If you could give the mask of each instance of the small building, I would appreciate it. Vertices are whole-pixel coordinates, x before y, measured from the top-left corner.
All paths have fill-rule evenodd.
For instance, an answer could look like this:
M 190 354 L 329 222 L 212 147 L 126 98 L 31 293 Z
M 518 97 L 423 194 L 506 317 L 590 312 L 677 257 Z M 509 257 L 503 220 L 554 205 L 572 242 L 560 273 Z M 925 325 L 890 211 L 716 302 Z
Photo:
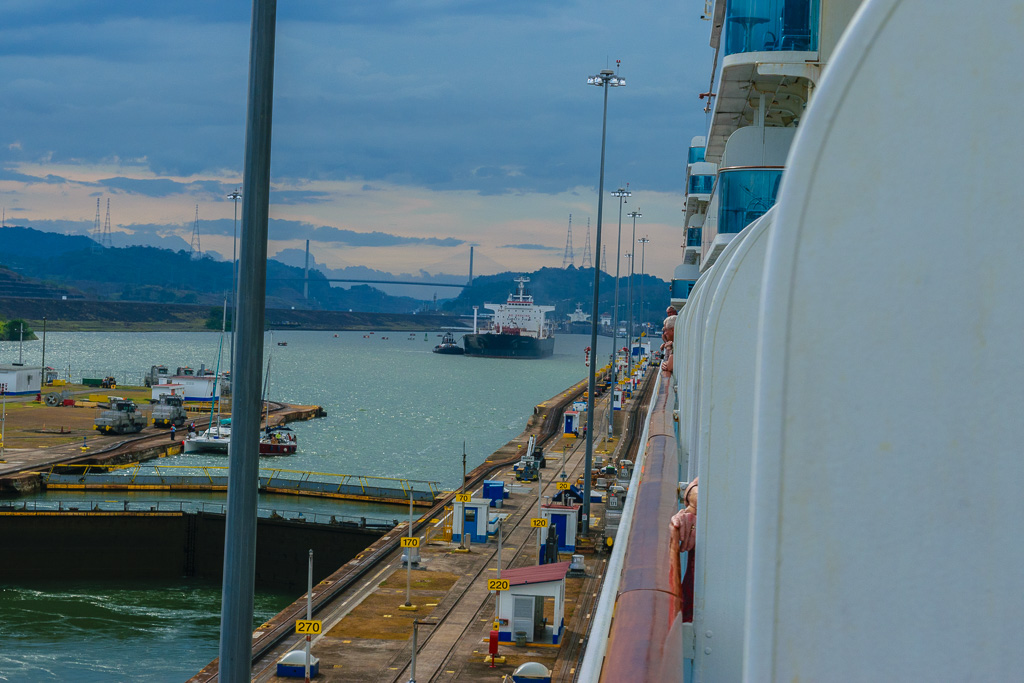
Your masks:
M 579 411 L 573 410 L 566 410 L 564 413 L 564 427 L 563 434 L 567 437 L 576 437 L 580 428 L 580 415 Z
M 167 384 L 158 384 L 151 387 L 152 392 L 150 397 L 154 400 L 159 400 L 160 395 L 177 396 L 185 397 L 185 386 L 182 384 L 175 384 L 169 383 Z
M 2 364 L 0 368 L 0 388 L 4 388 L 6 395 L 20 395 L 35 394 L 41 392 L 41 382 L 42 372 L 39 366 L 32 367 L 19 364 Z
M 216 397 L 220 399 L 223 380 L 217 381 L 215 375 L 176 375 L 169 378 L 169 383 L 184 386 L 184 398 L 188 401 L 212 401 L 214 394 L 214 389 L 216 385 Z
M 489 509 L 491 501 L 487 499 L 473 499 L 467 503 L 454 503 L 452 531 L 452 541 L 460 543 L 464 532 L 472 543 L 486 543 L 488 539 L 489 525 Z
M 514 642 L 517 632 L 525 635 L 526 642 L 558 645 L 564 633 L 565 578 L 571 562 L 566 561 L 557 563 L 504 570 L 499 578 L 509 581 L 509 590 L 497 592 L 499 642 L 510 644 Z M 544 616 L 546 601 L 553 601 L 550 624 Z
M 541 516 L 548 521 L 549 526 L 553 526 L 557 535 L 559 552 L 575 552 L 576 535 L 579 527 L 579 514 L 580 506 L 551 503 L 541 505 Z

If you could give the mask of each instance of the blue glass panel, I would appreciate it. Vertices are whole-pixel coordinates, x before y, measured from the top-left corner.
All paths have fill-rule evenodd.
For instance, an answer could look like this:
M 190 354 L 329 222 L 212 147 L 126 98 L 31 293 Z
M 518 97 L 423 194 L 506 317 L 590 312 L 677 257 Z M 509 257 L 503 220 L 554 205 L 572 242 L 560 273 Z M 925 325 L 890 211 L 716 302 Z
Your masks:
M 816 51 L 818 47 L 818 30 L 819 0 L 728 0 L 726 11 L 724 31 L 724 46 L 726 55 L 757 51 Z
M 713 188 L 715 175 L 690 175 L 688 193 L 693 194 L 710 194 Z
M 688 155 L 688 163 L 690 164 L 705 161 L 705 147 L 690 147 Z
M 695 285 L 696 281 L 690 280 L 672 280 L 671 287 L 671 298 L 676 299 L 687 299 L 690 293 Z
M 686 247 L 701 247 L 702 228 L 698 227 L 692 227 L 686 229 Z
M 718 233 L 737 233 L 754 220 L 768 211 L 775 203 L 782 175 L 782 169 L 744 169 L 732 171 L 722 171 L 719 175 L 719 214 Z

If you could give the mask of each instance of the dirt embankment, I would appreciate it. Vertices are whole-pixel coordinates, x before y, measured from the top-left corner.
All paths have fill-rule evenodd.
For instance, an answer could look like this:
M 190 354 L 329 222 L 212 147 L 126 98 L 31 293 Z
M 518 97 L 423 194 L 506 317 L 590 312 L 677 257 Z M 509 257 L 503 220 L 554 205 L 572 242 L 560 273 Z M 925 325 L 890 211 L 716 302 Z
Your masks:
M 23 318 L 31 323 L 34 329 L 42 329 L 42 318 L 46 318 L 47 330 L 88 331 L 198 331 L 206 329 L 205 323 L 211 309 L 209 305 L 200 305 L 37 298 L 14 298 L 0 297 L 0 315 L 8 319 Z M 402 314 L 280 309 L 266 309 L 266 325 L 278 329 L 354 330 L 434 330 L 462 324 L 457 317 L 437 314 Z

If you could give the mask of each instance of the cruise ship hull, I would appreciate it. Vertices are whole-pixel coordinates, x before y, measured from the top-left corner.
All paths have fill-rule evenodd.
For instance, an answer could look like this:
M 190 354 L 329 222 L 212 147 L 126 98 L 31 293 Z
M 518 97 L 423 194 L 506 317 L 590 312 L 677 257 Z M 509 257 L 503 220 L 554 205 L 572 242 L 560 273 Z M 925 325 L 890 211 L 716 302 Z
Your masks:
M 469 334 L 464 336 L 465 355 L 472 356 L 506 358 L 543 358 L 553 356 L 554 342 L 553 336 L 541 339 L 523 335 L 514 335 L 487 333 Z

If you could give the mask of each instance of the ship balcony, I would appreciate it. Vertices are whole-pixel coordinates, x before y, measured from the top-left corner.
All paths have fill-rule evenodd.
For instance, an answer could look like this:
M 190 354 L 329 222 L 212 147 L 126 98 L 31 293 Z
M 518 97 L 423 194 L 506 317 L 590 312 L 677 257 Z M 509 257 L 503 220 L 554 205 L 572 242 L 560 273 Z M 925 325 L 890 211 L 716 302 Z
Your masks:
M 700 146 L 691 146 L 688 151 L 688 156 L 687 163 L 690 164 L 702 162 L 705 160 L 705 148 L 702 143 Z
M 818 48 L 819 19 L 820 9 L 818 0 L 727 0 L 723 3 L 719 0 L 715 6 L 723 5 L 721 22 L 715 21 L 717 32 L 713 32 L 713 37 L 721 41 L 725 56 L 754 52 L 815 52 Z M 719 18 L 717 11 L 714 18 Z
M 717 234 L 730 233 L 737 233 L 765 213 L 775 204 L 783 172 L 781 167 L 753 167 L 746 168 L 722 169 L 719 177 L 717 190 L 719 199 L 718 208 Z
M 805 110 L 809 85 L 820 81 L 820 67 L 818 63 L 820 15 L 818 0 L 715 0 L 711 45 L 721 54 L 721 70 L 717 80 L 710 127 L 706 141 L 705 156 L 708 161 L 720 162 L 729 136 L 738 128 L 757 124 L 763 111 L 765 126 L 795 126 Z
M 688 227 L 686 230 L 686 239 L 684 244 L 683 265 L 697 265 L 699 261 L 702 244 L 702 227 Z

